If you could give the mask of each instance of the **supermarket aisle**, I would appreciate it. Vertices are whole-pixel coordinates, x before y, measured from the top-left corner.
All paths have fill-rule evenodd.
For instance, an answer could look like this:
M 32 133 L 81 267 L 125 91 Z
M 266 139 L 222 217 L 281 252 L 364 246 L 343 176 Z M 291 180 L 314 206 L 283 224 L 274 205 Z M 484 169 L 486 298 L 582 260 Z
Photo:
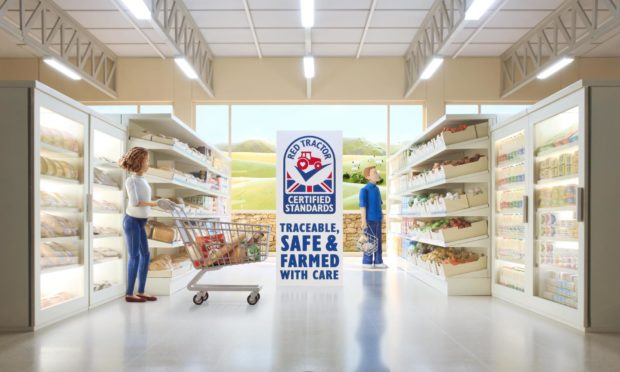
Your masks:
M 356 260 L 348 263 L 343 289 L 275 289 L 272 262 L 217 272 L 217 281 L 262 281 L 265 285 L 261 300 L 256 307 L 248 307 L 243 294 L 215 294 L 202 306 L 193 306 L 189 292 L 148 304 L 127 304 L 120 300 L 32 334 L 0 335 L 0 371 L 118 371 L 122 370 L 197 371 L 537 371 L 613 371 L 620 363 L 620 335 L 585 335 L 489 297 L 447 298 L 395 269 L 387 271 L 362 271 Z

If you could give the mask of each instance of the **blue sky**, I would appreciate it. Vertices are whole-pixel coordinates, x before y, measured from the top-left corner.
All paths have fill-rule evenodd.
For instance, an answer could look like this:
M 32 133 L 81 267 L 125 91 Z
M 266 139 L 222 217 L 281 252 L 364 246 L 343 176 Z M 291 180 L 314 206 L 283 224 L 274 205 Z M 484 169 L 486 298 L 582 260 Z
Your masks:
M 251 139 L 260 139 L 275 143 L 276 134 L 277 130 L 302 130 L 306 129 L 325 130 L 343 130 L 343 137 L 362 138 L 372 142 L 387 142 L 387 105 L 233 105 L 232 110 L 232 141 L 236 143 Z M 198 133 L 212 143 L 227 143 L 228 129 L 228 107 L 224 105 L 197 105 L 196 120 Z M 406 142 L 412 139 L 420 133 L 422 128 L 422 105 L 392 105 L 391 110 L 391 134 L 393 143 Z

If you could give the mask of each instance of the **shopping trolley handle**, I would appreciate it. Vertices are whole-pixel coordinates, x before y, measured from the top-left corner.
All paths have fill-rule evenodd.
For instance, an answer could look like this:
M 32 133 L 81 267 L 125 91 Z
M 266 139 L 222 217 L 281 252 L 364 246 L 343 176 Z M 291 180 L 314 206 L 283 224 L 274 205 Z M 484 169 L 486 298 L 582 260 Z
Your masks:
M 177 204 L 167 199 L 158 199 L 156 202 L 158 207 L 164 210 L 173 211 L 177 210 L 181 208 L 180 205 Z

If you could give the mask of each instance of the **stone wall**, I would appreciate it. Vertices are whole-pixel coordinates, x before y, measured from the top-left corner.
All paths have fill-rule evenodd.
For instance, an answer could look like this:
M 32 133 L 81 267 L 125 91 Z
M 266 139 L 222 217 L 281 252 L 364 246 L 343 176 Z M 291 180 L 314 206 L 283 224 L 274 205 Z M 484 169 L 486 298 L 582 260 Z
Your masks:
M 270 246 L 272 251 L 275 251 L 275 212 L 249 211 L 247 212 L 233 211 L 232 218 L 233 222 L 256 224 L 268 224 L 272 226 L 272 233 L 270 239 Z M 355 242 L 359 235 L 361 227 L 361 214 L 354 212 L 345 212 L 344 215 L 343 231 L 344 249 L 345 252 L 356 252 Z M 382 229 L 383 231 L 383 246 L 385 252 L 386 225 L 384 221 Z

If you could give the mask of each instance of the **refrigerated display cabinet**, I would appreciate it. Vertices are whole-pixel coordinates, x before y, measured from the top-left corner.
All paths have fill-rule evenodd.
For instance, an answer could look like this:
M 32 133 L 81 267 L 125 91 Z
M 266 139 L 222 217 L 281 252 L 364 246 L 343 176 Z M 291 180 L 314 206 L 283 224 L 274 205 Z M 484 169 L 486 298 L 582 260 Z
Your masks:
M 0 198 L 3 212 L 0 218 L 0 225 L 4 229 L 2 257 L 0 261 L 0 286 L 4 303 L 0 308 L 0 328 L 6 330 L 27 330 L 36 329 L 112 299 L 122 296 L 124 283 L 124 260 L 122 253 L 112 276 L 117 284 L 116 290 L 97 297 L 93 287 L 99 278 L 96 262 L 96 249 L 93 220 L 92 195 L 98 196 L 93 155 L 105 155 L 112 164 L 125 149 L 126 135 L 120 124 L 99 116 L 81 104 L 38 82 L 14 82 L 0 82 L 0 112 L 2 112 L 3 144 L 1 151 L 2 177 Z M 115 229 L 117 236 L 111 245 L 119 252 L 124 252 L 123 242 L 120 238 L 120 218 L 106 220 L 107 227 Z M 112 200 L 118 213 L 122 212 L 124 200 L 120 182 L 112 192 L 116 197 Z M 116 170 L 116 181 L 122 182 L 123 173 Z
M 620 207 L 620 200 L 616 193 L 620 179 L 616 163 L 620 157 L 620 147 L 615 143 L 620 136 L 620 126 L 613 123 L 620 114 L 620 82 L 588 82 L 580 81 L 532 106 L 526 111 L 492 128 L 494 204 L 493 219 L 495 225 L 493 239 L 493 295 L 583 330 L 594 331 L 620 331 L 620 300 L 617 295 L 618 271 L 617 264 L 620 260 L 614 216 Z

